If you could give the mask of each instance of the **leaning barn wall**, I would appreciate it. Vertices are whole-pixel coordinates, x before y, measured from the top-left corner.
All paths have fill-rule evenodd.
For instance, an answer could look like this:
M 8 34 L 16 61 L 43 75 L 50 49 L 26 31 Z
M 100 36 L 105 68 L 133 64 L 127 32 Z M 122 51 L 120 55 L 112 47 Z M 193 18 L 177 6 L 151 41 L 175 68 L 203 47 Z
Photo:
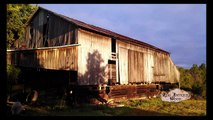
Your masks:
M 179 73 L 175 65 L 172 61 L 169 55 L 165 53 L 153 50 L 144 46 L 138 46 L 130 43 L 126 43 L 120 40 L 117 40 L 117 48 L 119 59 L 118 68 L 119 66 L 120 82 L 121 84 L 136 83 L 141 83 L 164 82 L 168 82 L 175 83 L 179 81 Z

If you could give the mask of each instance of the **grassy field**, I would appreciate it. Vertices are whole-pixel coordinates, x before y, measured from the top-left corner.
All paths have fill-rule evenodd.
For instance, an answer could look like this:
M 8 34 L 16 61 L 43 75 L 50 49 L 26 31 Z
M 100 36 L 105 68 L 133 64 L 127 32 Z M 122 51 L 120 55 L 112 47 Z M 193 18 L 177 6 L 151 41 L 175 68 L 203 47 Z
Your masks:
M 179 102 L 165 102 L 160 100 L 162 99 L 158 98 L 152 98 L 154 99 L 146 100 L 138 100 L 130 101 L 126 103 L 125 103 L 128 107 L 133 108 L 137 108 L 137 109 L 155 112 L 157 111 L 159 113 L 172 115 L 179 116 L 205 116 L 206 114 L 206 100 L 187 100 Z
M 176 102 L 164 102 L 159 98 L 151 98 L 153 99 L 137 100 L 130 100 L 117 103 L 115 104 L 125 105 L 122 107 L 110 107 L 106 105 L 93 105 L 85 104 L 73 107 L 68 106 L 64 106 L 60 108 L 56 105 L 52 106 L 48 106 L 44 107 L 44 106 L 31 107 L 26 110 L 22 115 L 25 116 L 205 116 L 206 114 L 206 100 L 187 100 L 175 103 Z

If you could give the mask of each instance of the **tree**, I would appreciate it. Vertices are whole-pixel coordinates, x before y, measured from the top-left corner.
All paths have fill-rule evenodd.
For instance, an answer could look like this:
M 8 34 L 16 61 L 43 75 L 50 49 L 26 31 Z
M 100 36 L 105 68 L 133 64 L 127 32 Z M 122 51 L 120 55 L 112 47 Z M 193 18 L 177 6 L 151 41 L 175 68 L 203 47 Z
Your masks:
M 193 64 L 193 66 L 189 69 L 185 69 L 180 67 L 178 68 L 180 72 L 180 84 L 181 89 L 183 89 L 187 90 L 192 91 L 192 93 L 199 95 L 203 97 L 206 97 L 206 66 L 205 64 L 201 64 L 198 68 L 198 65 L 197 64 Z
M 179 67 L 180 75 L 180 80 L 181 88 L 187 90 L 191 90 L 194 83 L 193 78 L 193 76 L 191 75 L 189 70 L 188 69 L 180 68 Z
M 198 66 L 196 65 L 198 64 L 193 64 L 192 68 L 190 70 L 191 75 L 193 76 L 194 82 L 193 86 L 192 87 L 192 92 L 194 92 L 196 94 L 201 94 L 203 90 L 203 81 L 201 76 L 201 72 Z
M 204 84 L 206 81 L 206 65 L 205 64 L 201 64 L 199 67 L 201 77 L 203 81 Z
M 197 64 L 193 64 L 193 65 L 190 69 L 191 74 L 193 77 L 195 82 L 197 82 L 197 84 L 200 84 L 202 80 L 201 79 L 199 67 L 198 68 Z
M 7 48 L 15 47 L 14 46 L 15 41 L 21 42 L 23 40 L 24 34 L 24 30 L 23 26 L 27 21 L 32 13 L 37 9 L 37 6 L 33 6 L 28 4 L 7 4 Z
M 205 64 L 201 64 L 199 67 L 200 72 L 202 81 L 202 93 L 201 91 L 202 96 L 206 96 L 206 65 Z

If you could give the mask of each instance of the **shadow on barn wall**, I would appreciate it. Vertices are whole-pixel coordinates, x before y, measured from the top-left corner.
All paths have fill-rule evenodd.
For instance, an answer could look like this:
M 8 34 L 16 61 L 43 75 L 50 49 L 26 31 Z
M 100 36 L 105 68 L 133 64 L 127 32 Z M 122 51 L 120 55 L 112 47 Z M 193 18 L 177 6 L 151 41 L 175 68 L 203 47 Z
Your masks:
M 88 53 L 88 55 L 86 67 L 87 71 L 84 73 L 86 74 L 80 75 L 79 80 L 80 80 L 82 84 L 91 85 L 97 85 L 105 82 L 105 79 L 104 79 L 107 74 L 105 71 L 106 67 L 107 66 L 101 66 L 101 65 L 104 61 L 100 53 L 96 50 L 92 53 Z

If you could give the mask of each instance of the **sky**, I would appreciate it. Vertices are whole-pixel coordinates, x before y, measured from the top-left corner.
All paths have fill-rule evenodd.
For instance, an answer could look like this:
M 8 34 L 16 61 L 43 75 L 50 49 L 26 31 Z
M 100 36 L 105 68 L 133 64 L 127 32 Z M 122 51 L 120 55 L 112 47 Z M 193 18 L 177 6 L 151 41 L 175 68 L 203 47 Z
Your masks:
M 199 64 L 206 63 L 206 4 L 37 4 L 37 5 L 52 11 L 81 21 L 90 24 L 107 29 L 112 31 L 150 44 L 167 51 L 171 53 L 171 58 L 176 65 L 180 67 L 189 68 L 194 64 L 201 65 Z

